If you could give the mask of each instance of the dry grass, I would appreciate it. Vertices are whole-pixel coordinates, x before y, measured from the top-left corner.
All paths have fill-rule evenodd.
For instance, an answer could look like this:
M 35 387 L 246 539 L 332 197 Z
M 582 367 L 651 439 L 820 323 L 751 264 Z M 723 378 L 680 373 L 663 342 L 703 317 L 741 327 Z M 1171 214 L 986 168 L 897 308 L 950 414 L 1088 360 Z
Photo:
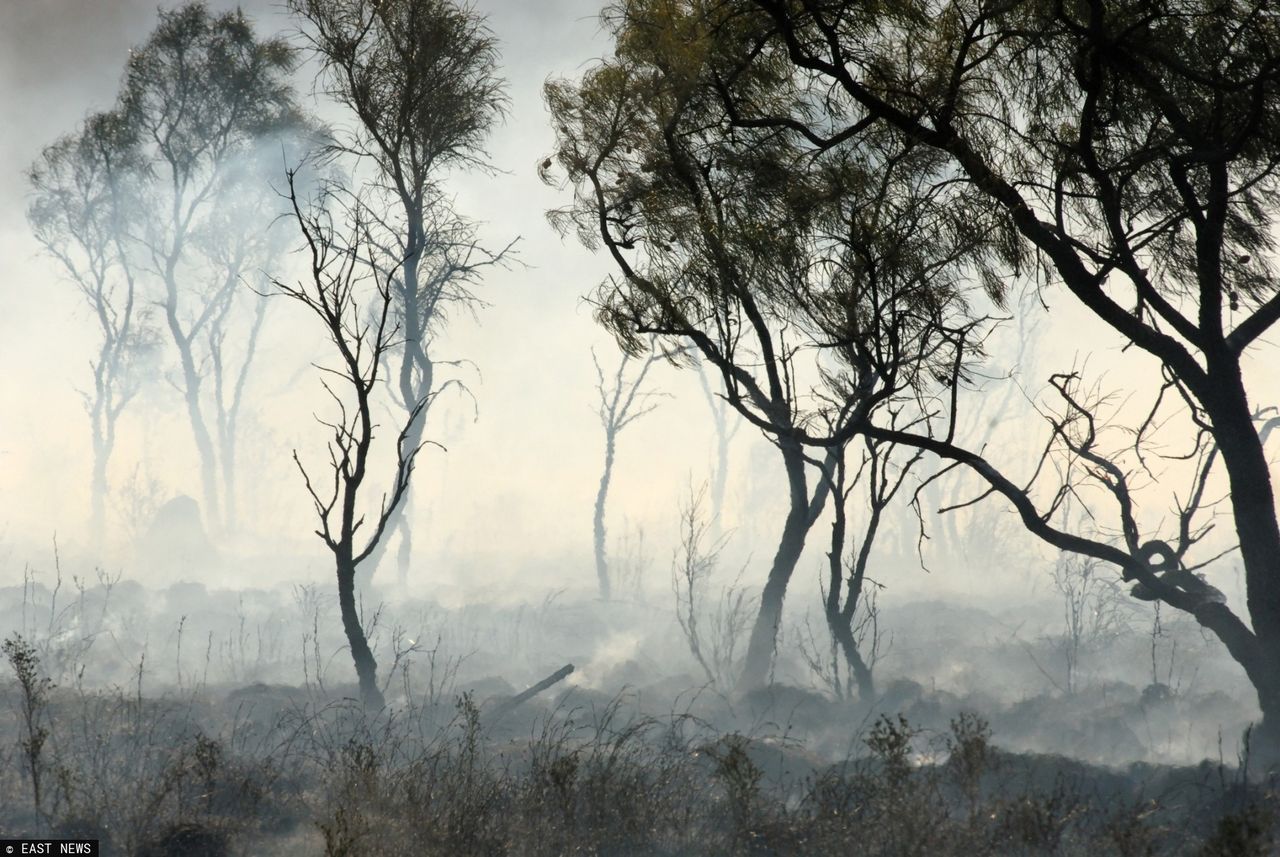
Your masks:
M 689 714 L 655 718 L 637 714 L 620 699 L 597 709 L 555 710 L 519 741 L 487 734 L 478 706 L 465 694 L 449 709 L 424 704 L 368 717 L 353 701 L 294 696 L 257 710 L 244 693 L 218 703 L 200 696 L 147 698 L 140 678 L 133 691 L 50 687 L 42 683 L 39 662 L 25 649 L 26 682 L 10 682 L 1 701 L 0 836 L 47 834 L 99 837 L 106 855 L 225 855 L 259 853 L 347 855 L 734 855 L 855 853 L 869 855 L 1154 854 L 1259 855 L 1272 853 L 1278 800 L 1266 783 L 1250 782 L 1226 767 L 1097 769 L 1063 759 L 1001 752 L 979 716 L 961 715 L 944 736 L 926 736 L 901 717 L 879 719 L 866 734 L 854 759 L 825 767 L 792 743 L 767 735 L 721 734 Z M 34 800 L 32 770 L 42 782 L 39 806 Z

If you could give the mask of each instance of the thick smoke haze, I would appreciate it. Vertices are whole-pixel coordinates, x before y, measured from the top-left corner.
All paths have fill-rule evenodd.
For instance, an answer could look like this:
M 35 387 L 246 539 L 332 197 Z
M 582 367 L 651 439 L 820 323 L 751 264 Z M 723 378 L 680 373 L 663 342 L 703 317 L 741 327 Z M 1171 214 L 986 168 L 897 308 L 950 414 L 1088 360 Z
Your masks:
M 449 450 L 424 450 L 416 485 L 417 548 L 432 574 L 413 583 L 436 591 L 455 582 L 496 592 L 591 587 L 590 516 L 603 457 L 591 348 L 609 373 L 619 361 L 617 347 L 596 325 L 584 296 L 610 272 L 604 254 L 593 254 L 547 225 L 545 211 L 566 204 L 566 192 L 543 184 L 535 169 L 553 144 L 540 88 L 548 78 L 577 75 L 607 48 L 596 4 L 585 2 L 480 4 L 501 46 L 511 108 L 488 146 L 494 175 L 458 175 L 450 185 L 460 212 L 481 222 L 483 241 L 498 246 L 518 237 L 514 265 L 487 273 L 478 294 L 489 306 L 451 321 L 442 356 L 471 362 L 458 371 L 475 395 L 448 399 L 434 412 L 429 437 Z M 0 428 L 6 535 L 32 559 L 48 553 L 53 535 L 73 554 L 84 544 L 89 460 L 82 391 L 95 347 L 92 321 L 78 296 L 30 235 L 24 216 L 28 194 L 23 172 L 45 146 L 71 130 L 86 113 L 111 106 L 130 47 L 143 41 L 155 24 L 155 6 L 147 3 L 93 4 L 13 3 L 4 7 L 4 107 L 11 131 L 3 136 L 2 231 L 7 286 L 3 293 L 4 357 L 17 368 L 3 379 L 6 401 L 18 403 Z M 312 556 L 324 569 L 307 502 L 289 452 L 318 453 L 321 434 L 311 415 L 325 400 L 309 361 L 323 358 L 322 343 L 307 317 L 276 299 L 249 389 L 243 450 L 246 536 L 268 555 Z M 714 444 L 710 412 L 694 372 L 661 365 L 650 375 L 651 386 L 671 396 L 622 438 L 610 499 L 611 540 L 627 526 L 641 528 L 657 551 L 653 584 L 663 591 L 679 498 L 709 477 Z M 162 380 L 144 390 L 124 417 L 110 484 L 154 485 L 161 494 L 199 496 L 198 468 L 179 395 Z M 777 490 L 779 469 L 760 434 L 744 426 L 732 441 L 726 526 L 737 531 L 736 552 L 758 568 L 767 560 L 785 502 Z M 118 496 L 114 511 L 107 566 L 129 567 L 131 547 Z M 243 4 L 262 32 L 293 31 L 296 25 L 271 3 Z M 312 102 L 314 66 L 304 65 L 295 75 L 308 107 L 326 121 L 343 122 L 334 105 Z M 230 565 L 226 584 L 260 580 L 260 573 Z M 797 580 L 798 587 L 812 587 L 815 571 Z M 946 588 L 968 589 L 970 582 L 948 581 Z
M 485 278 L 480 295 L 489 306 L 475 319 L 459 317 L 450 329 L 446 357 L 472 361 L 477 372 L 462 371 L 475 393 L 478 419 L 464 397 L 447 403 L 434 420 L 432 438 L 451 450 L 425 453 L 419 478 L 442 489 L 423 492 L 419 508 L 433 535 L 418 543 L 489 567 L 495 587 L 503 585 L 509 560 L 582 558 L 599 461 L 590 348 L 595 345 L 608 365 L 617 351 L 596 328 L 581 298 L 605 273 L 603 263 L 548 228 L 542 213 L 560 200 L 536 178 L 535 166 L 551 145 L 539 88 L 548 76 L 569 73 L 600 48 L 598 21 L 590 2 L 530 8 L 523 3 L 484 9 L 502 46 L 512 111 L 489 145 L 495 175 L 464 177 L 452 186 L 459 210 L 483 223 L 483 240 L 498 245 L 518 237 L 518 265 Z M 89 110 L 110 107 L 128 48 L 144 39 L 156 22 L 152 4 L 23 4 L 6 4 L 4 104 L 14 132 L 4 135 L 4 240 L 8 287 L 4 293 L 5 350 L 24 370 L 5 380 L 7 399 L 42 405 L 15 409 L 4 425 L 6 525 L 16 538 L 40 541 L 56 531 L 64 545 L 72 543 L 86 512 L 84 415 L 76 387 L 83 385 L 93 347 L 91 319 L 27 233 L 23 168 Z M 308 366 L 318 337 L 295 309 L 275 301 L 259 375 L 252 380 L 253 420 L 273 437 L 270 445 L 245 444 L 256 478 L 244 488 L 258 499 L 259 533 L 300 549 L 310 549 L 308 513 L 288 452 L 319 436 L 310 415 L 322 392 Z M 628 508 L 628 493 L 637 501 L 629 514 L 661 520 L 668 485 L 675 485 L 705 459 L 703 432 L 684 431 L 687 421 L 660 412 L 632 438 L 619 464 L 617 508 Z M 144 472 L 175 493 L 199 494 L 187 427 L 173 392 L 158 388 L 127 420 L 111 476 L 116 485 L 144 458 Z M 264 31 L 294 26 L 266 4 L 244 7 Z M 310 92 L 313 69 L 298 72 L 299 89 Z M 665 388 L 685 381 L 668 370 L 657 379 Z M 667 479 L 651 479 L 656 467 Z
M 106 544 L 95 554 L 88 534 L 90 453 L 83 400 L 97 334 L 83 302 L 30 234 L 25 168 L 91 111 L 111 107 L 130 48 L 143 43 L 157 22 L 154 0 L 6 0 L 0 11 L 0 402 L 0 587 L 20 585 L 26 568 L 50 577 L 55 539 L 68 573 L 90 575 L 96 566 L 160 590 L 181 580 L 220 590 L 331 584 L 333 563 L 314 534 L 314 515 L 291 455 L 320 462 L 325 433 L 314 417 L 328 405 L 313 364 L 329 360 L 316 322 L 285 299 L 273 299 L 246 396 L 240 455 L 241 532 L 218 542 L 218 561 L 185 569 L 147 567 L 137 547 L 156 505 L 178 495 L 200 496 L 200 473 L 180 395 L 163 377 L 153 380 L 124 415 L 110 470 Z M 597 0 L 478 0 L 500 47 L 510 111 L 487 145 L 492 171 L 453 175 L 448 186 L 460 213 L 479 222 L 481 241 L 495 248 L 517 239 L 511 264 L 487 271 L 475 291 L 485 304 L 475 315 L 455 314 L 437 350 L 471 394 L 448 394 L 432 412 L 413 487 L 414 559 L 406 593 L 396 587 L 390 560 L 376 592 L 390 601 L 408 594 L 475 617 L 490 607 L 588 600 L 596 589 L 591 520 L 604 454 L 592 350 L 607 376 L 618 367 L 619 348 L 597 323 L 585 296 L 613 272 L 608 259 L 549 226 L 545 212 L 568 203 L 571 189 L 547 186 L 537 168 L 555 144 L 541 90 L 548 78 L 575 77 L 610 49 Z M 871 575 L 883 587 L 884 676 L 960 694 L 982 692 L 1001 704 L 1031 695 L 1057 667 L 1042 663 L 1030 647 L 1060 633 L 1064 607 L 1053 576 L 1057 555 L 1025 534 L 1013 512 L 994 499 L 982 507 L 984 533 L 963 555 L 947 554 L 946 523 L 934 510 L 982 492 L 976 483 L 953 480 L 920 500 L 929 538 L 921 539 L 909 496 L 894 502 Z M 695 370 L 661 363 L 648 376 L 658 407 L 621 435 L 608 503 L 608 547 L 615 560 L 641 566 L 637 629 L 597 629 L 602 642 L 572 681 L 604 686 L 618 668 L 634 661 L 684 677 L 694 673 L 672 613 L 671 572 L 682 503 L 711 476 L 716 444 L 711 413 Z M 997 415 L 978 414 L 969 427 L 991 450 L 1037 450 L 1045 427 L 1037 408 L 1050 373 L 1077 368 L 1107 389 L 1127 390 L 1150 366 L 1057 289 L 1043 294 L 1051 315 L 1025 295 L 1029 327 L 1006 324 L 989 343 L 994 368 L 981 396 L 1006 403 Z M 730 444 L 719 583 L 758 591 L 766 576 L 786 508 L 785 485 L 774 449 L 753 427 L 741 425 Z M 830 525 L 829 511 L 813 528 L 787 597 L 781 668 L 804 674 L 795 648 L 807 617 L 821 633 L 820 585 Z M 1200 691 L 1228 694 L 1247 713 L 1256 706 L 1246 681 L 1217 645 L 1188 624 L 1180 628 L 1200 648 L 1182 649 L 1182 679 Z M 1090 669 L 1097 684 L 1129 679 L 1169 654 L 1141 638 L 1122 654 L 1100 655 Z M 308 62 L 294 75 L 306 109 L 340 127 L 343 113 L 314 92 L 315 67 Z M 1280 403 L 1280 362 L 1258 358 L 1247 367 L 1262 404 Z M 294 32 L 297 24 L 272 2 L 242 3 L 261 33 Z M 1196 759 L 1210 752 L 1211 728 L 1162 743 L 1167 758 Z M 1213 567 L 1214 582 L 1235 605 L 1244 602 L 1237 557 L 1230 554 Z M 514 662 L 513 684 L 540 677 L 548 663 L 533 659 Z M 1151 606 L 1134 602 L 1125 607 L 1135 628 L 1152 625 Z M 482 635 L 465 625 L 452 631 L 459 654 Z M 1150 401 L 1117 397 L 1116 407 L 1133 419 Z M 1142 510 L 1154 528 L 1171 506 L 1152 502 Z M 491 654 L 470 667 L 500 673 L 505 663 Z M 278 261 L 281 280 L 301 274 L 295 258 Z M 980 667 L 970 660 L 984 643 L 1000 651 Z M 1022 464 L 1009 467 L 1020 478 L 1030 477 L 1034 451 Z M 397 414 L 389 402 L 379 412 L 390 433 Z M 980 519 L 966 511 L 953 516 L 953 529 Z M 1014 366 L 1020 338 L 1032 344 Z M 643 531 L 645 556 L 633 549 Z

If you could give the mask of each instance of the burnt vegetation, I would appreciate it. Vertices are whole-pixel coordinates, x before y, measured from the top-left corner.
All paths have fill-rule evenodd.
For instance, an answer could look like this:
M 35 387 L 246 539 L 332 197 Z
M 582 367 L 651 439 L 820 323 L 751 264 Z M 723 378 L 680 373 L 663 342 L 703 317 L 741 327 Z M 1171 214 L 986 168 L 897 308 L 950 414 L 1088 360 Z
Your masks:
M 10 680 L 0 683 L 0 836 L 93 837 L 108 855 L 362 854 L 1269 855 L 1280 849 L 1280 534 L 1269 444 L 1279 421 L 1266 371 L 1280 314 L 1273 207 L 1280 185 L 1280 14 L 1266 2 L 974 0 L 618 0 L 599 11 L 606 52 L 542 87 L 547 126 L 536 174 L 556 200 L 547 215 L 546 246 L 582 245 L 607 271 L 584 297 L 605 340 L 589 350 L 582 414 L 557 414 L 560 439 L 590 435 L 555 472 L 595 497 L 562 515 L 581 524 L 581 551 L 570 564 L 424 527 L 444 496 L 446 441 L 478 418 L 484 362 L 535 362 L 546 384 L 561 383 L 550 316 L 522 318 L 522 337 L 472 361 L 452 329 L 490 310 L 489 279 L 521 275 L 519 237 L 497 240 L 466 210 L 477 185 L 506 179 L 488 148 L 515 107 L 490 19 L 460 0 L 287 0 L 295 32 L 265 35 L 243 11 L 217 13 L 199 0 L 166 10 L 124 62 L 117 99 L 42 150 L 26 172 L 30 234 L 92 325 L 91 361 L 79 382 L 90 437 L 86 546 L 0 585 L 0 627 Z M 696 411 L 710 440 L 711 466 L 674 486 L 645 485 L 663 511 L 656 538 L 633 520 L 641 442 Z M 263 477 L 269 459 L 287 461 L 319 565 L 263 522 L 279 499 Z M 177 412 L 192 466 L 173 493 L 149 472 L 149 425 Z M 543 453 L 509 410 L 499 463 Z M 276 435 L 261 429 L 267 404 L 314 392 Z M 171 583 L 151 590 L 125 577 L 129 560 Z M 216 582 L 233 565 L 261 585 L 235 592 Z M 486 514 L 515 521 L 514 493 L 499 493 Z M 1028 603 L 1006 603 L 997 590 L 1021 575 Z M 703 401 L 679 412 L 682 377 Z M 1095 360 L 1074 327 L 1100 330 Z M 264 381 L 288 363 L 294 374 L 269 393 Z
M 512 624 L 527 622 L 534 644 L 506 675 L 536 675 L 568 638 L 590 652 L 618 622 L 654 620 L 616 611 L 583 635 L 562 630 L 595 610 L 592 604 L 561 604 L 530 618 L 513 609 L 482 616 L 420 604 L 401 605 L 484 644 L 471 658 L 449 658 L 446 639 L 418 648 L 401 628 L 372 627 L 371 641 L 390 669 L 379 686 L 387 704 L 376 712 L 336 665 L 313 661 L 314 652 L 339 650 L 332 633 L 316 643 L 307 630 L 328 625 L 340 606 L 306 592 L 252 591 L 252 609 L 232 593 L 192 592 L 186 586 L 151 595 L 107 580 L 83 588 L 59 611 L 55 592 L 33 583 L 26 588 L 27 635 L 10 635 L 3 651 L 15 680 L 4 689 L 5 768 L 0 833 L 98 838 L 107 854 L 566 854 L 826 854 L 849 849 L 873 854 L 1272 854 L 1280 793 L 1250 753 L 1189 765 L 1131 761 L 1161 728 L 1174 740 L 1199 715 L 1243 716 L 1223 698 L 1183 690 L 1160 692 L 1113 681 L 1003 705 L 980 693 L 931 692 L 906 680 L 889 681 L 874 705 L 786 687 L 730 698 L 686 675 L 652 675 L 644 687 L 624 681 L 642 674 L 623 666 L 591 688 L 552 686 L 531 697 L 480 671 Z M 174 664 L 151 663 L 143 643 L 110 630 L 142 603 L 178 628 Z M 239 611 L 241 630 L 203 646 L 198 622 L 177 615 L 195 597 L 211 615 Z M 273 645 L 269 617 L 286 625 L 290 645 Z

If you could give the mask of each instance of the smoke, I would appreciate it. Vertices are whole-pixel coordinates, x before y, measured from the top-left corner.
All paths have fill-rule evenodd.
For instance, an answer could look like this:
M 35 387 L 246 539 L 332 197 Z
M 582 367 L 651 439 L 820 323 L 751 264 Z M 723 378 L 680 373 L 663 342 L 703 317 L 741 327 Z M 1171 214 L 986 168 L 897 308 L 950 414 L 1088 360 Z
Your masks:
M 448 396 L 434 411 L 423 451 L 414 483 L 415 566 L 409 589 L 432 613 L 422 633 L 452 625 L 451 657 L 474 654 L 469 679 L 500 673 L 521 653 L 512 683 L 534 680 L 571 658 L 579 661 L 573 684 L 604 692 L 669 675 L 696 674 L 671 611 L 670 571 L 682 493 L 712 476 L 713 424 L 695 372 L 661 365 L 650 380 L 671 398 L 622 437 L 609 498 L 610 551 L 622 549 L 623 520 L 643 529 L 649 554 L 634 607 L 615 607 L 616 629 L 594 614 L 590 512 L 603 461 L 603 439 L 595 415 L 591 350 L 614 353 L 582 297 L 612 272 L 608 263 L 550 229 L 543 213 L 565 203 L 565 191 L 540 182 L 535 168 L 553 145 L 540 90 L 548 77 L 573 76 L 608 47 L 598 28 L 598 0 L 487 0 L 478 4 L 500 41 L 512 110 L 488 146 L 493 172 L 451 176 L 458 211 L 480 223 L 483 242 L 498 247 L 519 236 L 516 266 L 489 271 L 477 291 L 487 305 L 476 316 L 453 318 L 440 352 L 443 359 L 462 361 L 472 395 Z M 89 575 L 97 564 L 160 591 L 188 577 L 216 593 L 217 622 L 185 631 L 243 659 L 249 638 L 290 604 L 281 593 L 291 583 L 330 585 L 331 569 L 313 531 L 314 516 L 290 453 L 322 461 L 326 430 L 313 418 L 329 405 L 313 363 L 327 359 L 313 321 L 285 302 L 273 300 L 246 400 L 241 448 L 242 532 L 191 564 L 152 559 L 139 546 L 160 507 L 177 496 L 200 497 L 199 468 L 179 396 L 162 380 L 149 385 L 123 419 L 110 475 L 109 542 L 104 555 L 91 554 L 86 532 L 90 455 L 83 399 L 96 332 L 85 306 L 33 240 L 24 218 L 27 190 L 22 172 L 47 144 L 114 100 L 129 47 L 141 43 L 155 24 L 154 0 L 0 2 L 0 106 L 8 130 L 0 136 L 0 430 L 0 584 L 17 587 L 26 562 L 52 587 L 51 547 L 55 533 L 70 573 Z M 884 588 L 885 688 L 902 678 L 921 683 L 883 702 L 919 703 L 925 688 L 1010 706 L 1060 680 L 1061 601 L 1050 576 L 1056 557 L 1024 533 L 1016 517 L 997 501 L 941 518 L 933 510 L 981 493 L 961 480 L 920 498 L 927 539 L 904 498 L 893 510 L 868 572 Z M 1034 409 L 1048 372 L 1090 359 L 1118 389 L 1147 367 L 1059 296 L 1053 318 L 1013 380 L 991 379 L 991 391 L 1013 390 L 986 443 L 1013 462 L 1037 445 L 1042 424 Z M 724 525 L 729 542 L 712 585 L 762 584 L 781 528 L 786 488 L 774 448 L 746 426 L 731 445 Z M 1081 664 L 1085 684 L 1181 682 L 1205 692 L 1249 696 L 1237 672 L 1211 644 L 1194 650 L 1195 629 L 1182 628 L 1181 662 L 1166 637 L 1144 636 L 1151 608 L 1137 605 L 1125 649 L 1090 651 Z M 797 684 L 817 684 L 794 652 L 796 629 L 809 612 L 818 626 L 828 517 L 814 526 L 788 595 L 778 674 Z M 141 598 L 136 613 L 160 626 L 200 609 L 202 596 L 174 592 L 158 606 Z M 295 26 L 268 0 L 242 4 L 262 32 L 288 31 Z M 1280 391 L 1280 367 L 1260 360 L 1249 368 L 1265 391 Z M 256 586 L 265 605 L 241 610 L 230 589 Z M 311 617 L 298 615 L 287 640 L 260 644 L 295 649 Z M 518 612 L 563 589 L 568 608 Z M 1239 605 L 1239 581 L 1228 572 L 1214 582 Z M 339 110 L 304 99 L 323 121 L 344 122 Z M 297 70 L 299 91 L 310 94 L 314 67 Z M 288 670 L 272 668 L 253 678 L 289 681 Z M 998 356 L 1017 354 L 1017 341 L 993 342 Z M 298 276 L 297 260 L 281 259 L 280 277 Z M 378 413 L 389 428 L 397 415 L 388 403 Z M 1175 751 L 1195 758 L 1201 737 Z M 243 663 L 227 681 L 251 678 Z M 1028 726 L 1026 743 L 1043 737 Z

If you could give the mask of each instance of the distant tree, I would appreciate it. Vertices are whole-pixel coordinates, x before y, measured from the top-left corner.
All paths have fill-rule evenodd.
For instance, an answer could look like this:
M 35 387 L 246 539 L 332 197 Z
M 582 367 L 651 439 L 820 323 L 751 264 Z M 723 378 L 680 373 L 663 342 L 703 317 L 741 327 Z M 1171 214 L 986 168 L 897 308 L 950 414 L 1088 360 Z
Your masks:
M 253 280 L 278 250 L 269 227 L 282 210 L 265 172 L 265 164 L 280 164 L 283 146 L 306 133 L 289 78 L 296 62 L 295 53 L 284 38 L 259 38 L 241 10 L 213 15 L 203 2 L 192 2 L 171 11 L 160 11 L 160 23 L 145 43 L 130 52 L 118 107 L 141 157 L 139 215 L 134 235 L 160 288 L 155 300 L 177 353 L 178 371 L 172 382 L 183 397 L 199 458 L 205 515 L 221 528 L 235 527 L 234 464 L 237 422 L 262 323 L 263 306 L 243 280 Z M 232 337 L 239 337 L 238 366 L 233 365 Z M 213 431 L 207 411 L 215 410 Z
M 288 173 L 289 195 L 297 225 L 305 241 L 310 279 L 290 285 L 274 280 L 277 291 L 303 304 L 322 324 L 339 359 L 337 368 L 324 368 L 321 383 L 339 412 L 332 422 L 317 418 L 332 433 L 328 445 L 328 476 L 314 480 L 295 450 L 294 459 L 302 475 L 319 521 L 317 533 L 334 557 L 342 624 L 351 651 L 365 707 L 380 710 L 385 703 L 377 679 L 377 664 L 368 642 L 355 597 L 356 566 L 369 557 L 384 536 L 392 516 L 408 490 L 420 444 L 411 441 L 412 427 L 426 401 L 409 411 L 397 439 L 395 464 L 389 493 L 384 494 L 371 519 L 362 511 L 376 429 L 372 412 L 385 358 L 399 332 L 393 317 L 390 278 L 368 238 L 370 222 L 364 206 L 333 187 L 323 189 L 312 206 L 299 201 L 294 171 Z
M 923 489 L 912 496 L 923 532 L 909 520 L 885 521 L 895 532 L 885 535 L 896 540 L 899 557 L 927 556 L 927 567 L 964 569 L 988 560 L 992 545 L 999 544 L 1008 564 L 1025 564 L 1029 569 L 1035 565 L 1035 539 L 1029 538 L 1016 516 L 997 504 L 969 502 L 988 487 L 978 475 L 957 472 L 953 468 L 944 478 L 926 479 Z M 962 438 L 971 449 L 998 448 L 1007 451 L 1020 442 L 1025 455 L 1035 456 L 1040 438 L 1019 429 L 1036 416 L 1026 393 L 1042 376 L 1041 365 L 1048 349 L 1042 335 L 1046 320 L 1040 310 L 1040 297 L 1034 288 L 1024 287 L 1016 308 L 1010 308 L 1010 321 L 993 335 L 992 352 L 1000 355 L 999 367 L 987 361 L 981 370 L 982 380 L 970 390 L 962 391 L 954 436 Z M 935 470 L 941 464 L 930 461 Z
M 575 203 L 551 217 L 591 247 L 604 246 L 619 271 L 594 294 L 599 320 L 636 354 L 644 335 L 655 333 L 688 345 L 719 374 L 727 401 L 776 446 L 786 474 L 789 507 L 745 655 L 741 685 L 747 688 L 768 682 L 786 590 L 810 531 L 829 497 L 831 474 L 845 444 L 832 440 L 819 460 L 811 457 L 812 431 L 849 437 L 848 426 L 890 406 L 908 426 L 952 395 L 981 327 L 966 315 L 958 277 L 987 228 L 982 218 L 956 219 L 933 201 L 949 179 L 926 149 L 899 152 L 894 135 L 857 149 L 831 142 L 818 162 L 804 160 L 807 143 L 791 133 L 740 122 L 718 95 L 727 78 L 752 98 L 752 112 L 766 115 L 804 109 L 802 80 L 790 74 L 783 56 L 735 70 L 737 46 L 753 43 L 760 20 L 662 2 L 634 2 L 612 7 L 607 16 L 617 55 L 589 69 L 580 83 L 554 82 L 545 88 L 558 144 L 544 171 L 559 163 L 575 189 Z
M 1257 689 L 1267 743 L 1280 753 L 1280 526 L 1268 458 L 1243 367 L 1280 317 L 1275 261 L 1274 198 L 1280 184 L 1280 22 L 1266 2 L 1155 4 L 1133 0 L 1068 4 L 955 0 L 926 7 L 909 2 L 870 6 L 844 0 L 743 0 L 716 14 L 742 15 L 757 22 L 756 37 L 738 46 L 742 66 L 778 67 L 807 84 L 806 110 L 772 115 L 753 109 L 754 92 L 732 84 L 720 90 L 726 105 L 742 105 L 742 121 L 805 141 L 834 136 L 857 142 L 890 132 L 946 161 L 961 208 L 998 213 L 1016 237 L 1015 258 L 1035 263 L 1117 338 L 1150 359 L 1140 364 L 1155 405 L 1138 430 L 1145 439 L 1170 416 L 1180 416 L 1196 473 L 1167 532 L 1143 532 L 1135 508 L 1135 478 L 1148 471 L 1101 441 L 1109 414 L 1100 401 L 1080 397 L 1080 376 L 1063 372 L 1051 384 L 1061 403 L 1048 417 L 1059 454 L 1077 463 L 1076 476 L 1099 486 L 1114 515 L 1110 539 L 1064 530 L 1051 522 L 1060 490 L 1046 503 L 998 469 L 987 455 L 945 437 L 913 437 L 863 424 L 850 427 L 891 441 L 911 442 L 974 471 L 1018 510 L 1026 527 L 1050 545 L 1116 565 L 1138 594 L 1187 612 L 1221 640 Z M 1215 463 L 1226 476 L 1230 514 L 1246 576 L 1248 623 L 1185 560 L 1205 531 L 1192 523 L 1192 508 L 1206 511 L 1204 480 Z
M 619 435 L 627 426 L 651 412 L 657 405 L 655 398 L 662 395 L 655 391 L 643 389 L 650 367 L 667 357 L 657 346 L 656 341 L 651 341 L 650 351 L 637 361 L 640 368 L 628 378 L 627 369 L 633 358 L 624 351 L 611 381 L 607 381 L 597 355 L 592 350 L 592 358 L 597 376 L 598 414 L 604 432 L 605 448 L 603 469 L 594 505 L 593 522 L 593 546 L 600 596 L 607 601 L 612 596 L 612 579 L 610 575 L 606 550 L 605 510 L 612 477 Z
M 508 102 L 498 73 L 499 49 L 482 16 L 454 0 L 289 0 L 288 8 L 304 21 L 304 37 L 321 63 L 324 91 L 350 112 L 354 123 L 337 134 L 332 150 L 355 158 L 368 168 L 377 199 L 370 197 L 369 218 L 378 228 L 375 240 L 398 265 L 392 275 L 393 316 L 401 330 L 400 340 L 385 356 L 394 362 L 389 379 L 402 409 L 420 415 L 410 426 L 410 445 L 417 445 L 425 433 L 425 421 L 436 399 L 451 387 L 466 390 L 462 377 L 440 378 L 440 368 L 458 369 L 462 361 L 443 359 L 435 341 L 453 313 L 475 311 L 483 302 L 472 292 L 485 269 L 507 263 L 513 245 L 492 251 L 480 241 L 475 224 L 458 214 L 442 183 L 450 172 L 461 169 L 486 169 L 484 146 L 491 129 L 502 117 Z M 396 508 L 390 527 L 400 532 L 399 575 L 403 583 L 410 563 L 412 534 L 406 520 L 408 502 Z M 368 574 L 378 565 L 385 543 L 367 562 Z
M 81 294 L 97 326 L 100 339 L 96 357 L 91 361 L 92 387 L 83 393 L 90 422 L 93 457 L 90 485 L 92 542 L 99 548 L 103 544 L 108 467 L 115 445 L 118 421 L 145 378 L 141 366 L 155 349 L 156 339 L 147 308 L 138 294 L 133 263 L 127 248 L 129 229 L 138 216 L 136 194 L 140 160 L 135 137 L 118 112 L 92 114 L 76 132 L 47 147 L 26 174 L 34 197 L 26 214 L 34 234 Z
M 714 389 L 703 364 L 694 351 L 693 358 L 696 364 L 698 379 L 713 420 L 715 447 L 714 463 L 710 483 L 710 504 L 711 534 L 713 539 L 718 539 L 723 531 L 724 508 L 729 468 L 729 446 L 744 422 L 732 412 L 725 395 L 720 392 L 722 387 L 717 376 Z
M 200 253 L 223 278 L 223 287 L 214 293 L 214 311 L 207 324 L 204 351 L 217 452 L 221 491 L 223 527 L 234 532 L 239 526 L 238 459 L 241 417 L 246 399 L 246 393 L 268 311 L 269 271 L 290 250 L 290 237 L 284 228 L 271 224 L 266 215 L 279 211 L 278 196 L 273 188 L 278 184 L 282 155 L 305 141 L 301 127 L 298 138 L 287 141 L 294 146 L 285 147 L 281 140 L 263 141 L 236 161 L 229 170 L 228 193 L 209 214 L 207 226 L 199 240 Z M 245 229 L 245 225 L 257 225 L 257 229 Z
M 731 692 L 740 681 L 743 655 L 739 647 L 750 630 L 758 607 L 747 586 L 741 584 L 741 573 L 732 584 L 712 587 L 728 537 L 722 535 L 713 537 L 706 507 L 707 485 L 690 486 L 687 497 L 679 508 L 679 544 L 673 553 L 671 575 L 676 617 L 690 653 L 703 672 L 709 686 L 723 693 Z
M 1119 580 L 1106 572 L 1105 564 L 1099 559 L 1062 551 L 1055 561 L 1053 572 L 1053 586 L 1062 599 L 1063 629 L 1054 642 L 1062 657 L 1063 671 L 1061 683 L 1050 678 L 1058 689 L 1069 695 L 1080 690 L 1081 666 L 1085 658 L 1094 651 L 1105 652 L 1122 636 L 1131 630 L 1130 621 L 1135 602 L 1128 598 Z

